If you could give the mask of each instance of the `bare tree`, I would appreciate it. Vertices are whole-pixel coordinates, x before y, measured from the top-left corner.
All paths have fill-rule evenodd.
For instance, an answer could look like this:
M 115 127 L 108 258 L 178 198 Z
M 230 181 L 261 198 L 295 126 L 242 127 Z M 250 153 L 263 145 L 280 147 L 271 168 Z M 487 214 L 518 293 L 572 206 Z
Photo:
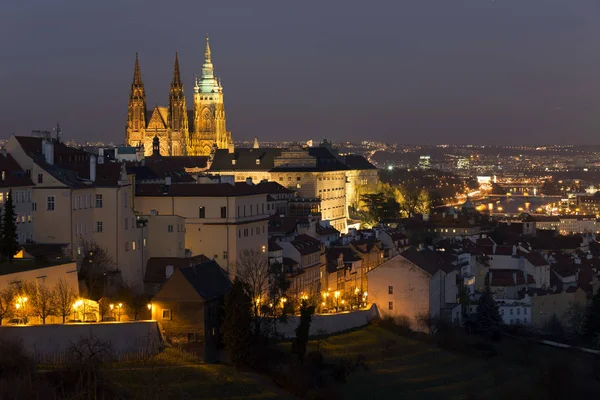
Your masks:
M 253 312 L 256 317 L 260 316 L 261 302 L 267 301 L 266 297 L 269 285 L 269 268 L 267 258 L 265 254 L 255 249 L 244 249 L 240 254 L 237 261 L 237 275 L 248 285 L 249 295 L 251 296 L 253 304 Z
M 57 284 L 54 289 L 54 293 L 56 302 L 56 306 L 57 314 L 62 317 L 62 322 L 65 323 L 66 321 L 66 317 L 70 315 L 72 311 L 72 308 L 77 296 L 75 291 L 68 283 L 65 279 L 61 279 Z
M 579 303 L 575 303 L 569 307 L 564 316 L 567 322 L 567 330 L 570 335 L 579 339 L 583 337 L 584 333 L 584 329 L 586 320 L 586 307 Z
M 53 290 L 43 283 L 37 284 L 30 282 L 24 283 L 24 289 L 29 299 L 31 314 L 40 318 L 43 324 L 46 324 L 46 319 L 50 316 L 56 315 L 57 311 L 55 294 Z
M 432 336 L 436 334 L 439 328 L 440 320 L 437 316 L 433 316 L 429 313 L 421 313 L 423 314 L 418 314 L 415 318 L 418 326 L 427 331 Z
M 2 324 L 2 320 L 6 318 L 10 318 L 14 313 L 14 306 L 13 301 L 15 297 L 15 292 L 13 288 L 9 286 L 0 292 L 0 325 Z
M 104 295 L 105 272 L 114 269 L 115 264 L 111 257 L 107 253 L 106 249 L 94 242 L 82 239 L 79 243 L 79 251 L 77 259 L 78 273 L 79 279 L 84 281 L 89 292 L 89 298 L 96 300 L 100 299 Z

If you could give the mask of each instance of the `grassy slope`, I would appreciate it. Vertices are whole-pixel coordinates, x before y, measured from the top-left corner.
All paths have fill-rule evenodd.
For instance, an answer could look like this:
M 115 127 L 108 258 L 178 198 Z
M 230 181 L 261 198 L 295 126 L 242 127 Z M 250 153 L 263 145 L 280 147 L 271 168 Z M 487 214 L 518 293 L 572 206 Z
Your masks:
M 226 399 L 280 399 L 286 397 L 275 387 L 268 380 L 254 374 L 240 373 L 230 366 L 201 364 L 175 349 L 168 349 L 151 360 L 142 364 L 138 362 L 121 363 L 103 371 L 104 376 L 115 385 L 119 393 L 125 394 L 127 398 L 142 399 L 205 399 L 209 400 Z
M 366 355 L 369 371 L 359 371 L 350 376 L 347 383 L 340 386 L 345 399 L 365 399 L 388 398 L 417 399 L 461 399 L 470 394 L 476 394 L 478 399 L 506 399 L 507 393 L 517 396 L 528 383 L 529 376 L 516 365 L 503 365 L 499 362 L 472 358 L 441 350 L 433 346 L 401 337 L 376 326 L 369 326 L 363 329 L 325 339 L 319 344 L 326 358 L 355 356 L 360 353 Z M 390 339 L 396 342 L 386 351 L 382 351 L 382 344 Z M 310 349 L 317 348 L 317 342 L 311 342 Z

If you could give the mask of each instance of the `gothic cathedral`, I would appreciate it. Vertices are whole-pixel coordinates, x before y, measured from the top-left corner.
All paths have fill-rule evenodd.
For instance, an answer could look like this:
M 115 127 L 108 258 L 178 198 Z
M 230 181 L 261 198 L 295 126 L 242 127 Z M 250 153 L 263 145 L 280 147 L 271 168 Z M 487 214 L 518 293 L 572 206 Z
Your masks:
M 194 106 L 192 111 L 187 109 L 186 100 L 179 70 L 178 56 L 176 53 L 173 77 L 170 88 L 168 107 L 155 106 L 151 113 L 146 107 L 146 96 L 137 54 L 136 56 L 133 81 L 130 92 L 126 133 L 126 144 L 130 146 L 143 146 L 145 155 L 152 155 L 153 144 L 157 137 L 160 148 L 160 154 L 164 156 L 206 156 L 210 154 L 213 148 L 226 149 L 231 142 L 231 133 L 226 131 L 226 121 L 223 98 L 223 91 L 220 82 L 214 75 L 214 69 L 211 59 L 211 50 L 207 37 L 206 42 L 205 58 L 201 76 L 195 79 L 194 94 Z

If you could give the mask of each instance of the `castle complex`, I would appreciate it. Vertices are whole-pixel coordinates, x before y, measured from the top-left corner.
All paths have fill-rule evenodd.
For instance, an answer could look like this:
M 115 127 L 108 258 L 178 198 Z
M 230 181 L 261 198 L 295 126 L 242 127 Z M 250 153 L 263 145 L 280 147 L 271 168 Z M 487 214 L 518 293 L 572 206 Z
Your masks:
M 167 156 L 187 156 L 209 155 L 214 147 L 221 149 L 226 149 L 231 141 L 231 133 L 226 131 L 226 121 L 223 98 L 223 89 L 220 82 L 215 76 L 211 56 L 211 50 L 207 37 L 204 63 L 201 76 L 195 79 L 193 110 L 188 110 L 184 93 L 184 86 L 181 80 L 178 58 L 176 53 L 173 77 L 170 87 L 168 107 L 155 106 L 153 110 L 148 110 L 146 104 L 146 95 L 137 54 L 135 64 L 134 75 L 129 98 L 126 132 L 126 143 L 130 146 L 143 146 L 145 155 L 152 155 L 153 139 L 157 137 L 160 144 L 160 154 Z

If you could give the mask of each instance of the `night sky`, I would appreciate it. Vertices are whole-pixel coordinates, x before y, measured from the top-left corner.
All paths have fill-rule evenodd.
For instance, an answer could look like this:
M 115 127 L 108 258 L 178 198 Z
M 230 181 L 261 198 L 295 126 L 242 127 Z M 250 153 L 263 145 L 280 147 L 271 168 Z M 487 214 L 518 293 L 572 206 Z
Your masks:
M 32 129 L 51 129 L 59 120 L 66 138 L 123 142 L 125 135 L 125 118 L 136 50 L 139 54 L 149 107 L 167 102 L 175 52 L 179 52 L 181 70 L 190 109 L 194 75 L 201 72 L 205 33 L 210 33 L 214 66 L 224 85 L 228 127 L 236 141 L 258 136 L 260 140 L 377 140 L 402 143 L 475 143 L 479 144 L 600 143 L 600 3 L 596 0 L 494 0 L 284 1 L 70 0 L 1 0 L 0 23 L 0 136 L 28 135 Z

